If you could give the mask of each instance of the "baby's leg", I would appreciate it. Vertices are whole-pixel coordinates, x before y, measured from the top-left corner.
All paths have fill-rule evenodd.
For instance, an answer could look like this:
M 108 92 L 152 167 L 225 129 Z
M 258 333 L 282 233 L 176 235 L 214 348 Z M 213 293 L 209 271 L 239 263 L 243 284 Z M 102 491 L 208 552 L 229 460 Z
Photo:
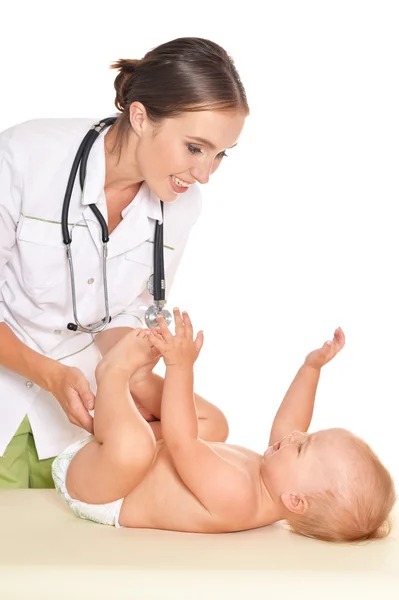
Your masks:
M 97 391 L 94 419 L 94 439 L 81 449 L 72 460 L 67 473 L 66 483 L 68 492 L 72 498 L 91 504 L 101 504 L 111 502 L 125 496 L 141 482 L 154 460 L 156 442 L 149 424 L 142 418 L 132 399 L 129 388 L 129 381 L 132 374 L 150 359 L 150 347 L 145 333 L 141 329 L 136 329 L 121 340 L 114 348 L 109 351 L 99 364 L 96 371 Z
M 130 381 L 130 390 L 135 401 L 149 411 L 159 421 L 152 421 L 150 425 L 157 440 L 162 438 L 162 425 L 160 421 L 162 395 L 163 391 L 164 379 L 152 372 L 152 367 L 148 364 L 135 372 Z M 198 419 L 199 437 L 206 441 L 226 441 L 229 432 L 227 420 L 221 410 L 197 394 L 194 394 L 195 401 Z

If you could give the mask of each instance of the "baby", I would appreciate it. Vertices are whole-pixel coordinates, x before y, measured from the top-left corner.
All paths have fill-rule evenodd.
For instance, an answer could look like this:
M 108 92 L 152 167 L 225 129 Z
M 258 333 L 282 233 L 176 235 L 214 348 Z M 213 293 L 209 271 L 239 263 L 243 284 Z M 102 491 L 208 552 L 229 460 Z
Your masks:
M 257 528 L 285 519 L 296 533 L 328 541 L 351 541 L 382 537 L 389 533 L 389 515 L 395 501 L 394 483 L 389 473 L 366 443 L 345 429 L 329 429 L 310 434 L 304 433 L 310 425 L 321 367 L 331 360 L 344 346 L 345 338 L 341 329 L 336 330 L 332 341 L 308 354 L 287 392 L 273 422 L 268 449 L 262 455 L 243 447 L 224 443 L 227 433 L 223 427 L 214 429 L 206 418 L 199 418 L 193 387 L 193 367 L 203 344 L 202 331 L 194 338 L 192 325 L 187 314 L 174 309 L 175 336 L 168 328 L 162 318 L 158 318 L 159 330 L 135 329 L 110 350 L 98 365 L 96 373 L 98 387 L 94 420 L 94 436 L 70 447 L 53 462 L 53 475 L 56 487 L 78 516 L 105 524 L 125 527 L 156 528 L 188 532 L 219 533 Z M 163 356 L 166 367 L 165 380 L 162 387 L 145 384 L 159 355 Z M 160 405 L 160 422 L 155 423 L 157 430 L 142 417 L 131 396 L 154 415 Z

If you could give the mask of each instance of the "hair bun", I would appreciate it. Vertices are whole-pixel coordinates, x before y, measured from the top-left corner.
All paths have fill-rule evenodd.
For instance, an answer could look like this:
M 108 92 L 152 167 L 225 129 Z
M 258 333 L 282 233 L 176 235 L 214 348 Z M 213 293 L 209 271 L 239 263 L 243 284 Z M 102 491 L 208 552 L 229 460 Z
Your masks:
M 124 111 L 126 104 L 126 94 L 139 60 L 135 59 L 120 59 L 112 64 L 111 68 L 119 70 L 119 74 L 115 77 L 114 86 L 116 93 L 115 104 L 116 108 L 122 112 Z
M 126 73 L 133 73 L 139 61 L 140 60 L 134 59 L 119 59 L 118 61 L 111 65 L 111 68 L 114 68 Z

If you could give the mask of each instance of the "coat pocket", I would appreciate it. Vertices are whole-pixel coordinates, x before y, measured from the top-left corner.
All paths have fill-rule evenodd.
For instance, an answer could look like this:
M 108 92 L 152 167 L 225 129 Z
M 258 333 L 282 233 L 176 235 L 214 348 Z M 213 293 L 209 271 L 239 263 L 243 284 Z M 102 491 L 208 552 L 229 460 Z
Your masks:
M 63 244 L 60 224 L 29 217 L 23 217 L 19 224 L 17 232 L 17 243 L 20 261 L 21 275 L 27 291 L 35 293 L 45 293 L 53 289 L 63 281 L 68 282 L 69 271 L 65 245 Z

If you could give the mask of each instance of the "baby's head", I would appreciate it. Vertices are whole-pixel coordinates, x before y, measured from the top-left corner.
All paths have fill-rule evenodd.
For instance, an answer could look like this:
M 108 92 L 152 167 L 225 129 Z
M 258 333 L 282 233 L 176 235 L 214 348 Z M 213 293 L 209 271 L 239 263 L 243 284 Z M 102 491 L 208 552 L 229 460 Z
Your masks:
M 357 541 L 385 537 L 390 531 L 390 514 L 396 499 L 394 484 L 388 471 L 365 442 L 345 429 L 329 429 L 316 432 L 309 435 L 296 431 L 273 446 L 268 448 L 264 454 L 261 467 L 262 478 L 271 497 L 280 512 L 280 519 L 286 519 L 292 530 L 303 535 L 329 541 Z

